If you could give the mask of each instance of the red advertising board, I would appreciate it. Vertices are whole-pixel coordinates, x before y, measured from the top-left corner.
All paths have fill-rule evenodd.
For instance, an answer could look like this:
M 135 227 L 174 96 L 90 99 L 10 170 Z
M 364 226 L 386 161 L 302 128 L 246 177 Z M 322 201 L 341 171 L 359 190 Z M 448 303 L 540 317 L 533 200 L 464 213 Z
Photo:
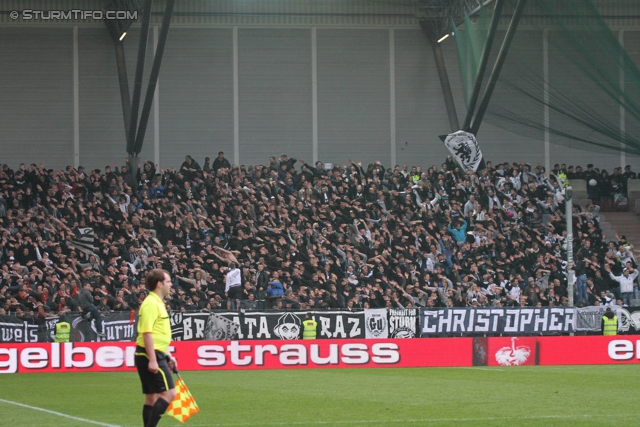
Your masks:
M 623 335 L 621 336 L 591 336 L 569 337 L 538 337 L 539 349 L 539 365 L 545 365 L 605 364 L 619 364 L 640 363 L 640 335 Z
M 487 365 L 492 366 L 512 366 L 535 365 L 537 358 L 537 337 L 497 337 L 487 339 L 488 345 L 487 350 L 488 356 Z
M 271 369 L 294 368 L 343 368 L 366 367 L 425 367 L 448 366 L 471 366 L 471 339 L 459 339 L 451 338 L 434 340 L 412 339 L 386 339 L 291 341 L 255 341 L 209 342 L 205 343 L 194 341 L 180 343 L 176 348 L 175 354 L 184 369 Z
M 402 367 L 471 366 L 471 339 L 453 339 L 383 339 L 288 341 L 193 341 L 175 342 L 172 349 L 181 370 L 277 369 L 296 368 Z M 67 372 L 92 371 L 134 370 L 134 343 L 35 343 L 31 344 L 8 344 L 0 347 L 0 373 L 31 372 Z
M 490 366 L 603 364 L 640 363 L 640 336 L 628 336 L 610 337 L 544 337 L 480 338 L 379 339 L 295 341 L 193 341 L 175 342 L 172 348 L 182 370 L 282 369 L 378 367 L 440 367 L 486 365 Z M 114 343 L 63 343 L 4 344 L 0 346 L 0 373 L 106 371 L 134 371 L 134 342 Z

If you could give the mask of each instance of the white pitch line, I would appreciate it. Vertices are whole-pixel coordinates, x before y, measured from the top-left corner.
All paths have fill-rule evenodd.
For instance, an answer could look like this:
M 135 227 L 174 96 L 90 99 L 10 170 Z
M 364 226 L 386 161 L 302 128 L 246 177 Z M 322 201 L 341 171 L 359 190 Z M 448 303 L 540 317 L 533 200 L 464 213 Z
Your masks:
M 504 369 L 496 368 L 492 368 L 486 367 L 488 368 L 482 367 L 469 367 L 464 369 L 468 369 L 478 370 L 495 371 L 504 371 Z
M 67 414 L 38 407 L 32 406 L 17 402 L 7 400 L 3 399 L 0 399 L 0 402 L 22 407 L 43 412 L 66 418 L 71 419 L 82 422 L 87 423 L 108 427 L 122 427 L 120 426 L 91 420 L 79 417 L 72 416 Z
M 535 416 L 511 417 L 488 417 L 466 418 L 434 418 L 412 419 L 386 420 L 346 420 L 324 421 L 265 422 L 260 425 L 276 426 L 287 425 L 332 425 L 355 424 L 389 424 L 412 423 L 420 423 L 429 424 L 445 422 L 469 422 L 523 420 L 552 419 L 583 418 L 617 417 L 621 418 L 636 417 L 640 414 L 602 414 L 600 415 L 557 415 Z M 220 427 L 251 426 L 256 424 L 247 422 L 245 423 L 228 423 L 206 424 L 190 424 L 190 427 Z

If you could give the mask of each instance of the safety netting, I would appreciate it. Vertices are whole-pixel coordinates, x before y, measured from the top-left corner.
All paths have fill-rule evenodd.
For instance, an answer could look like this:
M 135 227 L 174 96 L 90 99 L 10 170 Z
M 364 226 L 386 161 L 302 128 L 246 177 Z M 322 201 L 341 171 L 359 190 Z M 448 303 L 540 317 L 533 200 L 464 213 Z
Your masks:
M 620 151 L 640 155 L 640 71 L 623 47 L 618 37 L 609 27 L 591 0 L 527 0 L 522 20 L 509 51 L 484 120 L 499 127 L 527 137 L 543 140 L 545 132 L 549 132 L 551 142 L 576 148 L 595 151 Z M 464 24 L 454 30 L 465 100 L 468 107 L 491 22 L 492 10 L 485 8 L 472 20 L 466 17 Z M 502 28 L 496 36 L 484 80 L 485 85 L 506 32 Z M 503 23 L 514 10 L 517 0 L 506 0 Z

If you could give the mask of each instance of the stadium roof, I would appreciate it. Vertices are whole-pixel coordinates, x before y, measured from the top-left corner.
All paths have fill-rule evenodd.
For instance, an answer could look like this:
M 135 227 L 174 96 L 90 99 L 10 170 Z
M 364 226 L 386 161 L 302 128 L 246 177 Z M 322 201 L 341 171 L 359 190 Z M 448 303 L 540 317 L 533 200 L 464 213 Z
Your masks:
M 460 25 L 464 20 L 464 14 L 472 16 L 478 12 L 483 6 L 487 6 L 495 0 L 417 0 L 417 15 L 420 21 L 428 32 L 437 39 L 452 31 L 451 25 L 452 19 L 455 25 Z

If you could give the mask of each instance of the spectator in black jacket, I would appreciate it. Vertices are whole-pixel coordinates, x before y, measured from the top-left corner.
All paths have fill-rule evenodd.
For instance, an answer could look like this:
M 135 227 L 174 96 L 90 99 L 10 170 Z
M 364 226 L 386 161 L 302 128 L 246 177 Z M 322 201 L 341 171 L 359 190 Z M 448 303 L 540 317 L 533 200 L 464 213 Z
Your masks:
M 212 165 L 212 169 L 214 174 L 216 174 L 219 169 L 222 168 L 231 169 L 231 166 L 229 162 L 224 156 L 224 152 L 220 151 L 217 156 Z
M 83 289 L 80 293 L 79 298 L 79 302 L 81 310 L 85 313 L 89 320 L 92 318 L 96 321 L 96 325 L 97 331 L 99 337 L 105 337 L 103 326 L 103 319 L 100 313 L 97 308 L 94 304 L 94 299 L 92 293 L 93 289 L 90 283 L 88 282 L 84 284 Z

